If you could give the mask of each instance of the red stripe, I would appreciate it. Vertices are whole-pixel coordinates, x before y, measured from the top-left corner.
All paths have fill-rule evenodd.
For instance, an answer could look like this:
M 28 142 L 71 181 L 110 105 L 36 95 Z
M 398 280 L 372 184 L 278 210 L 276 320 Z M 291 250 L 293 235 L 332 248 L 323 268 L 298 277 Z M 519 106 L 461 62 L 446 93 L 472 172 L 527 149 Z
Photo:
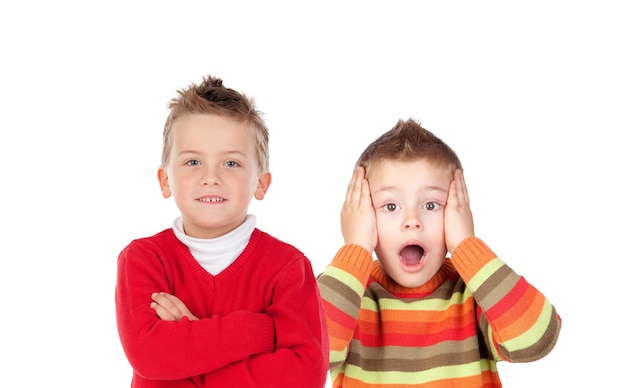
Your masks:
M 486 312 L 490 318 L 491 321 L 498 319 L 501 315 L 507 313 L 510 307 L 516 304 L 522 297 L 527 290 L 529 285 L 522 276 L 516 284 L 500 301 L 493 306 Z
M 339 325 L 348 329 L 352 329 L 355 325 L 356 319 L 346 313 L 324 299 L 322 300 L 324 309 L 328 318 Z
M 361 341 L 363 346 L 371 347 L 392 346 L 430 346 L 444 341 L 455 340 L 463 340 L 475 336 L 476 332 L 475 322 L 470 322 L 463 327 L 453 328 L 447 328 L 439 332 L 428 335 L 422 335 L 418 333 L 386 333 L 381 336 L 373 335 L 368 335 L 357 330 L 354 336 Z

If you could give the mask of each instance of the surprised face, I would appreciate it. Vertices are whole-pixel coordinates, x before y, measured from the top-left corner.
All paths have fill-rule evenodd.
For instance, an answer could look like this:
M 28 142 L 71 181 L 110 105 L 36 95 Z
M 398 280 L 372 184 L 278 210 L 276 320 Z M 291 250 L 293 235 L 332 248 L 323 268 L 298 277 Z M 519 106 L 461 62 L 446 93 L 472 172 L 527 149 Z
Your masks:
M 376 213 L 378 236 L 378 242 L 375 252 L 377 257 L 386 273 L 397 283 L 410 289 L 421 286 L 430 280 L 439 270 L 447 255 L 444 230 L 444 211 L 448 196 L 449 187 L 453 177 L 451 173 L 425 160 L 401 161 L 391 161 L 385 160 L 369 171 L 368 178 L 374 208 Z

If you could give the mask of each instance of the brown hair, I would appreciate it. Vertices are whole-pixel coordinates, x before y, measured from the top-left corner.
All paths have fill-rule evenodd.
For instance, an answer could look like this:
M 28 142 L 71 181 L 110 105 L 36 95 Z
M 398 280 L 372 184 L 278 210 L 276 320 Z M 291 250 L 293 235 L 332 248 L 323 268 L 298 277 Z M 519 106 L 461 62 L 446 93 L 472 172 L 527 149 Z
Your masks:
M 170 112 L 166 120 L 163 132 L 163 142 L 161 166 L 165 167 L 169 160 L 169 156 L 172 145 L 172 131 L 173 125 L 177 119 L 184 115 L 197 113 L 206 114 L 213 114 L 225 117 L 248 124 L 256 140 L 257 158 L 261 172 L 269 171 L 269 132 L 262 116 L 262 112 L 255 109 L 255 101 L 244 94 L 223 86 L 222 79 L 209 75 L 203 77 L 203 82 L 199 84 L 192 84 L 185 89 L 177 90 L 177 96 L 171 99 L 168 106 Z
M 457 169 L 462 168 L 461 163 L 457 155 L 446 143 L 429 131 L 422 127 L 420 123 L 410 118 L 407 121 L 400 119 L 393 128 L 383 134 L 366 148 L 358 159 L 357 164 L 364 167 L 367 174 L 371 169 L 384 160 L 398 160 L 402 161 L 425 160 L 453 172 Z

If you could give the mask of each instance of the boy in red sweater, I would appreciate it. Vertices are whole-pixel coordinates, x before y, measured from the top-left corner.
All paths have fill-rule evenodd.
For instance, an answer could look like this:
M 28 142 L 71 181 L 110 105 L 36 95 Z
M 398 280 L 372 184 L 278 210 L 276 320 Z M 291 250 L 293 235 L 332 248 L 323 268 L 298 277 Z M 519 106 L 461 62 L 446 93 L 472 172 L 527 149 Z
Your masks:
M 271 182 L 268 159 L 268 130 L 252 99 L 223 85 L 221 79 L 209 75 L 198 85 L 192 84 L 169 103 L 170 113 L 165 123 L 161 166 L 157 170 L 163 197 L 172 197 L 181 213 L 171 227 L 150 237 L 133 240 L 119 255 L 115 295 L 117 323 L 122 346 L 133 369 L 132 387 L 323 387 L 326 379 L 329 353 L 325 319 L 317 286 L 310 262 L 300 250 L 257 229 L 255 216 L 247 212 L 252 197 L 262 201 Z
M 341 225 L 345 244 L 318 280 L 326 312 L 330 343 L 330 370 L 334 387 L 501 387 L 496 365 L 498 361 L 527 362 L 536 360 L 548 354 L 555 345 L 562 324 L 554 308 L 544 296 L 497 257 L 484 242 L 474 236 L 473 218 L 460 161 L 454 151 L 438 138 L 412 120 L 400 120 L 394 127 L 368 146 L 359 159 L 347 192 L 341 215 Z

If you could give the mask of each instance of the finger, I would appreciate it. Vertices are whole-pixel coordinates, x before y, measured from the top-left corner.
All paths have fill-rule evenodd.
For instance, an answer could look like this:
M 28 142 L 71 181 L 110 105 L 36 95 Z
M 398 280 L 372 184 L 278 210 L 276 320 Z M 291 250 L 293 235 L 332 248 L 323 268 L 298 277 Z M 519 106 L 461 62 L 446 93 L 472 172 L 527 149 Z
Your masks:
M 346 195 L 346 199 L 345 204 L 351 206 L 355 204 L 358 204 L 361 191 L 361 182 L 363 179 L 363 167 L 358 166 L 354 169 L 352 177 L 350 181 Z
M 460 168 L 455 174 L 456 187 L 458 194 L 457 194 L 460 203 L 465 205 L 469 205 L 469 198 L 463 172 Z
M 359 202 L 359 205 L 366 206 L 368 207 L 372 205 L 371 192 L 370 193 L 369 183 L 366 179 L 362 178 L 360 186 L 361 186 Z
M 162 306 L 158 304 L 159 303 L 153 301 L 152 303 L 151 301 L 150 307 L 155 311 L 157 315 L 160 319 L 169 321 L 173 321 L 177 320 L 175 316 L 170 312 Z
M 155 302 L 164 309 L 168 311 L 175 319 L 179 319 L 183 314 L 179 307 L 179 299 L 172 295 L 165 292 L 160 292 L 152 294 L 152 298 L 154 302 Z
M 446 206 L 449 206 L 450 208 L 454 208 L 459 205 L 458 204 L 457 182 L 454 178 L 450 183 L 447 202 Z M 456 177 L 456 172 L 455 175 Z

